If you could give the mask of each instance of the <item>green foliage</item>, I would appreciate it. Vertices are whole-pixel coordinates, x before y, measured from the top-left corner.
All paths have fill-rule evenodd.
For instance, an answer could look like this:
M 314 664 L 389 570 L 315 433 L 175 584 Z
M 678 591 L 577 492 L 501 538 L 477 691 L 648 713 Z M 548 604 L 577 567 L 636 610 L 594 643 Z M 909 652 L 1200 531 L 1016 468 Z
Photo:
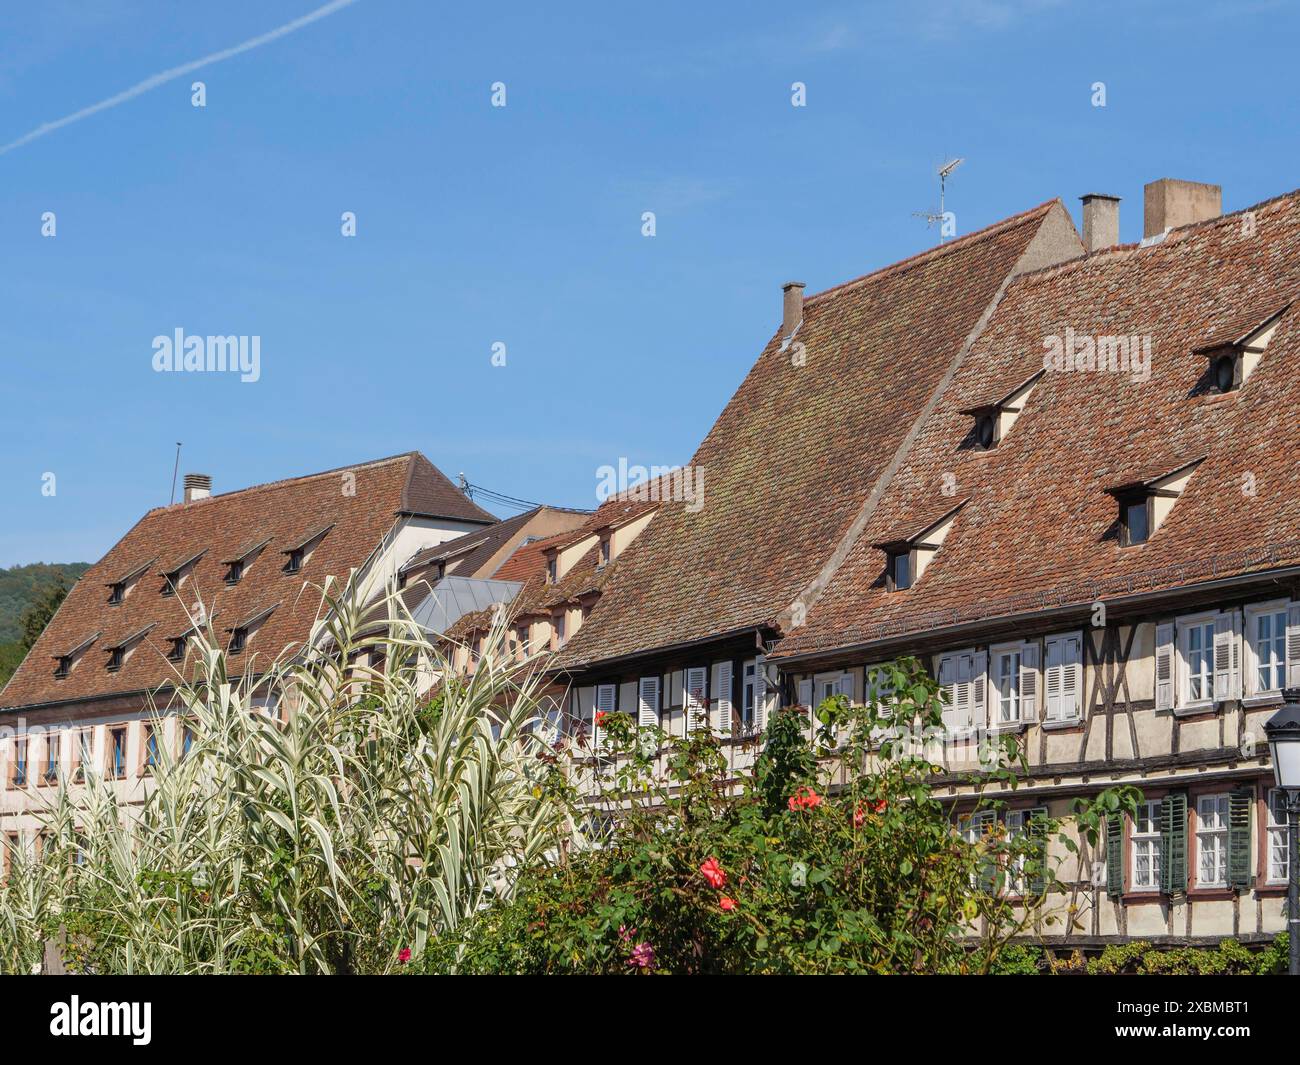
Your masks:
M 737 780 L 717 739 L 705 731 L 680 739 L 636 726 L 626 715 L 608 715 L 602 723 L 607 750 L 591 766 L 603 790 L 592 808 L 593 846 L 571 849 L 556 866 L 526 871 L 512 899 L 498 900 L 425 956 L 425 970 L 477 973 L 938 973 L 1021 971 L 1035 959 L 1011 938 L 1060 919 L 1043 913 L 1043 901 L 1056 889 L 1054 871 L 1038 840 L 996 830 L 973 842 L 963 837 L 929 785 L 937 769 L 912 740 L 942 724 L 939 690 L 914 660 L 893 667 L 893 696 L 885 703 L 853 708 L 843 699 L 828 700 L 814 710 L 819 742 L 837 742 L 835 756 L 819 762 L 807 739 L 807 718 L 797 713 L 777 714 L 753 773 Z M 1044 881 L 1044 891 L 1018 901 L 1008 896 L 1006 870 L 1019 867 Z M 999 743 L 979 781 L 1015 781 L 1004 764 L 1016 751 Z
M 1224 939 L 1214 948 L 1183 947 L 1177 948 L 1155 948 L 1147 940 L 1107 946 L 1100 956 L 1086 963 L 1086 972 L 1090 975 L 1268 975 L 1285 972 L 1287 957 L 1287 934 L 1282 932 L 1265 950 L 1253 951 L 1233 939 Z
M 1046 965 L 1045 953 L 1041 947 L 1017 943 L 1006 946 L 989 967 L 989 975 L 1036 975 L 1042 973 Z
M 90 566 L 84 563 L 50 564 L 40 563 L 0 570 L 0 686 L 7 682 L 67 594 L 68 587 Z

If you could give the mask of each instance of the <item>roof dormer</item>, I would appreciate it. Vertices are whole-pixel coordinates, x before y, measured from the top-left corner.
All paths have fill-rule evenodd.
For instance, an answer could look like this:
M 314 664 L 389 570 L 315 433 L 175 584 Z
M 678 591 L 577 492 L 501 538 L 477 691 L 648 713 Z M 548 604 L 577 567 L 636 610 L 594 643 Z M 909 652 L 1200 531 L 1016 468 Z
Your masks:
M 1132 479 L 1105 489 L 1119 504 L 1118 528 L 1121 547 L 1135 546 L 1145 542 L 1153 535 L 1171 510 L 1204 456 L 1155 477 Z
M 1194 349 L 1195 353 L 1210 359 L 1209 384 L 1214 391 L 1224 394 L 1240 389 L 1260 360 L 1282 317 L 1289 308 L 1289 304 L 1262 316 L 1257 313 L 1226 323 L 1213 331 L 1215 335 L 1210 340 Z
M 1041 369 L 1004 394 L 959 412 L 975 419 L 974 431 L 975 446 L 982 450 L 991 450 L 1006 437 L 1022 410 L 1030 393 L 1046 371 Z
M 958 512 L 964 504 L 964 500 L 918 531 L 873 544 L 875 548 L 884 552 L 887 556 L 886 585 L 889 591 L 903 591 L 915 584 L 921 577 L 948 534 Z

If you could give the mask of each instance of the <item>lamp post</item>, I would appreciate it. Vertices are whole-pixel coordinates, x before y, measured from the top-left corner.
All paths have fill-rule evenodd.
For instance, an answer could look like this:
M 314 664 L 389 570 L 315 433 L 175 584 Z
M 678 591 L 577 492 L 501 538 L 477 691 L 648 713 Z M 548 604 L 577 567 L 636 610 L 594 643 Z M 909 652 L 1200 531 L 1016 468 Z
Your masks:
M 1268 740 L 1277 786 L 1284 793 L 1288 820 L 1288 902 L 1289 974 L 1300 975 L 1300 688 L 1286 688 L 1283 693 L 1283 707 L 1263 725 Z

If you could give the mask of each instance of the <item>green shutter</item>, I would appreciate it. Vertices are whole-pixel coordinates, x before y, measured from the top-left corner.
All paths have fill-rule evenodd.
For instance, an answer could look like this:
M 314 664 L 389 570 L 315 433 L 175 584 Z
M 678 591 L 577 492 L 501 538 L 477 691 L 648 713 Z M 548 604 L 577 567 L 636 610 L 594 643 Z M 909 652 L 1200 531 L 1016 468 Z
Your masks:
M 1047 879 L 1046 872 L 1048 833 L 1049 822 L 1047 808 L 1042 807 L 1029 810 L 1026 815 L 1028 836 L 1032 844 L 1032 850 L 1028 858 L 1037 866 L 1036 871 L 1027 878 L 1027 892 L 1032 895 L 1041 895 L 1046 889 Z
M 1255 797 L 1252 789 L 1238 789 L 1231 793 L 1229 801 L 1228 852 L 1228 880 L 1231 887 L 1238 890 L 1248 890 L 1251 885 L 1251 812 Z
M 1106 818 L 1106 835 L 1105 848 L 1107 872 L 1107 894 L 1113 898 L 1119 898 L 1123 893 L 1124 884 L 1123 867 L 1123 814 L 1113 813 Z
M 1167 794 L 1161 802 L 1161 889 L 1164 894 L 1173 895 L 1185 893 L 1187 886 L 1187 837 L 1188 815 L 1186 793 Z

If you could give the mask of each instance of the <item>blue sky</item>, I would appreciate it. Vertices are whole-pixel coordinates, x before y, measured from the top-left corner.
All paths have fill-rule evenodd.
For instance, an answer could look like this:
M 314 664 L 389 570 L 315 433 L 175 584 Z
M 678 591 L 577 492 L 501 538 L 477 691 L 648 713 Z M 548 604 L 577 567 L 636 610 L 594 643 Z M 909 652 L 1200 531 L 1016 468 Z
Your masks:
M 780 282 L 797 277 L 815 291 L 924 249 L 937 239 L 911 212 L 937 207 L 936 163 L 965 156 L 947 195 L 961 234 L 1058 196 L 1077 218 L 1080 193 L 1120 194 L 1123 240 L 1139 239 L 1142 183 L 1167 176 L 1222 183 L 1226 210 L 1236 210 L 1299 185 L 1293 50 L 1300 23 L 1291 4 L 997 2 L 711 5 L 455 4 L 361 0 L 298 31 L 0 154 L 0 349 L 4 357 L 0 564 L 98 559 L 147 508 L 168 501 L 176 440 L 185 442 L 181 469 L 212 473 L 217 492 L 418 448 L 446 472 L 518 497 L 593 507 L 600 465 L 685 463 L 780 320 Z M 231 46 L 308 13 L 324 0 L 231 0 L 215 6 L 120 0 L 49 0 L 0 12 L 0 144 L 106 98 L 158 72 Z M 189 334 L 260 335 L 261 380 L 153 372 L 152 339 L 181 327 Z M 342 212 L 357 213 L 357 237 L 340 235 Z M 207 107 L 190 105 L 194 79 L 206 82 Z M 807 84 L 807 107 L 791 107 L 792 82 Z M 641 212 L 656 212 L 657 236 L 641 236 Z M 507 107 L 491 107 L 490 85 L 505 82 Z M 45 211 L 56 213 L 57 236 L 40 235 Z M 495 341 L 506 343 L 506 366 L 490 364 Z M 1096 81 L 1106 84 L 1106 107 L 1091 105 Z

